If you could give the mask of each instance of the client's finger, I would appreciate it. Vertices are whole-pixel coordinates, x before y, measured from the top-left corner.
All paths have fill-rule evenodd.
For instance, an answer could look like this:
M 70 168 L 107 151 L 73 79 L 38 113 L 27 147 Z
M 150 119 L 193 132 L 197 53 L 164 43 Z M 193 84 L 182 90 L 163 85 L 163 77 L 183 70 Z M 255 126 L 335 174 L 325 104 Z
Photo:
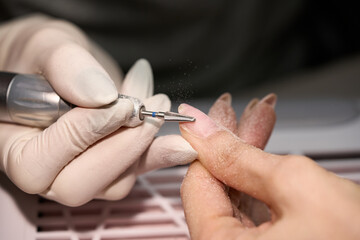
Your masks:
M 248 104 L 243 113 L 238 124 L 237 136 L 244 140 L 249 144 L 259 148 L 263 150 L 267 142 L 270 137 L 275 124 L 276 118 L 274 107 L 276 103 L 277 98 L 275 94 L 269 94 L 259 101 L 255 99 Z
M 230 131 L 234 133 L 238 132 L 237 131 L 237 121 L 235 112 L 231 105 L 232 98 L 230 94 L 229 93 L 225 93 L 220 96 L 212 106 L 209 111 L 208 116 L 214 120 L 217 123 L 222 125 Z
M 198 110 L 186 104 L 182 104 L 179 108 L 179 112 L 182 114 L 193 116 L 197 119 L 195 123 L 184 123 L 180 124 L 180 129 L 183 136 L 199 154 L 199 159 L 202 163 L 215 177 L 223 182 L 227 185 L 244 192 L 267 203 L 271 203 L 270 190 L 274 191 L 274 185 L 271 179 L 276 168 L 280 161 L 278 156 L 271 155 L 245 143 L 239 138 L 227 130 L 217 124 L 206 115 Z
M 236 126 L 236 116 L 231 104 L 231 96 L 229 93 L 225 93 L 217 99 L 217 100 L 210 109 L 208 116 L 214 120 L 217 123 L 222 125 L 238 136 L 248 144 L 259 147 L 260 149 L 264 148 L 270 136 L 275 123 L 276 117 L 274 109 L 276 102 L 276 94 L 270 94 L 266 96 L 261 100 L 255 99 L 250 102 L 245 109 L 242 115 L 238 126 Z M 234 215 L 239 217 L 239 215 L 246 215 L 250 216 L 257 224 L 269 220 L 270 216 L 266 206 L 261 202 L 245 194 L 234 189 L 230 188 L 228 192 L 233 205 Z M 240 220 L 244 222 L 246 217 L 242 216 Z M 257 208 L 253 208 L 256 204 Z
M 209 110 L 208 116 L 218 124 L 223 126 L 249 144 L 257 147 L 261 149 L 264 149 L 274 127 L 276 119 L 276 115 L 274 109 L 277 98 L 275 94 L 269 94 L 259 101 L 258 99 L 253 99 L 246 107 L 240 119 L 238 124 L 237 124 L 235 112 L 231 105 L 231 96 L 228 92 L 219 97 Z
M 259 101 L 258 99 L 255 99 L 250 102 L 245 109 L 240 119 L 236 133 L 239 137 L 249 144 L 257 147 L 261 149 L 264 149 L 274 127 L 276 119 L 276 115 L 274 109 L 277 98 L 275 94 L 269 94 Z M 253 220 L 256 225 L 270 220 L 270 213 L 267 206 L 263 203 L 243 193 L 233 190 L 230 195 L 232 200 L 237 200 L 236 206 L 240 206 L 238 207 Z
M 190 233 L 192 239 L 230 239 L 230 237 L 239 235 L 244 230 L 242 223 L 235 218 L 233 218 L 233 213 L 232 204 L 228 196 L 223 184 L 214 177 L 202 166 L 200 162 L 197 161 L 192 163 L 182 184 L 181 191 L 181 195 L 186 219 Z

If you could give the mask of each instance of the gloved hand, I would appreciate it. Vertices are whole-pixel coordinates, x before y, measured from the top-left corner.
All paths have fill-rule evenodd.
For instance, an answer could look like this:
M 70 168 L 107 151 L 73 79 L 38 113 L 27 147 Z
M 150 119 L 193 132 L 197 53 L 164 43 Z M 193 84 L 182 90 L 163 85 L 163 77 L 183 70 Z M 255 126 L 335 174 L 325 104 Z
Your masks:
M 0 123 L 0 167 L 17 186 L 28 193 L 38 193 L 47 198 L 55 200 L 66 205 L 77 206 L 85 203 L 94 198 L 109 199 L 113 200 L 125 197 L 134 185 L 137 174 L 158 168 L 188 163 L 196 158 L 197 154 L 181 136 L 165 136 L 153 139 L 163 122 L 158 119 L 146 119 L 140 126 L 133 128 L 122 127 L 130 117 L 134 105 L 127 99 L 117 99 L 118 92 L 141 99 L 147 108 L 167 112 L 170 108 L 170 102 L 167 96 L 162 94 L 153 96 L 153 81 L 151 68 L 146 60 L 139 60 L 130 70 L 123 83 L 121 71 L 110 57 L 92 42 L 78 29 L 72 24 L 62 21 L 50 19 L 44 16 L 31 16 L 0 26 L 0 70 L 32 74 L 42 74 L 62 98 L 78 106 L 62 116 L 58 121 L 46 129 L 41 129 L 4 123 Z

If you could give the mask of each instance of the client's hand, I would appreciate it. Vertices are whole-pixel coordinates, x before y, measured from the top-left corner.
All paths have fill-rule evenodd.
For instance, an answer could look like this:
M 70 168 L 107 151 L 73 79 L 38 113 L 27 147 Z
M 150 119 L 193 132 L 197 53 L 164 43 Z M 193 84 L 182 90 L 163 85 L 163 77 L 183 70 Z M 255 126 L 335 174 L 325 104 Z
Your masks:
M 199 152 L 198 160 L 190 166 L 188 173 L 184 180 L 181 191 L 186 218 L 192 239 L 333 239 L 358 239 L 360 235 L 358 224 L 360 220 L 360 186 L 326 171 L 311 160 L 302 156 L 282 156 L 270 154 L 248 144 L 218 123 L 221 123 L 235 132 L 235 123 L 227 124 L 223 123 L 235 121 L 214 121 L 196 109 L 186 105 L 181 105 L 179 109 L 180 113 L 193 116 L 197 119 L 195 123 L 183 123 L 180 128 L 184 138 Z M 263 117 L 255 112 L 266 102 L 272 105 L 267 99 L 250 105 L 245 112 L 246 117 L 241 118 L 239 135 L 250 143 L 262 147 L 256 143 L 264 143 L 268 135 L 267 131 L 272 128 L 269 123 L 273 118 L 263 112 Z M 271 220 L 256 226 L 251 222 L 252 217 L 234 207 L 233 197 L 229 198 L 227 186 L 236 189 L 264 202 L 270 208 Z

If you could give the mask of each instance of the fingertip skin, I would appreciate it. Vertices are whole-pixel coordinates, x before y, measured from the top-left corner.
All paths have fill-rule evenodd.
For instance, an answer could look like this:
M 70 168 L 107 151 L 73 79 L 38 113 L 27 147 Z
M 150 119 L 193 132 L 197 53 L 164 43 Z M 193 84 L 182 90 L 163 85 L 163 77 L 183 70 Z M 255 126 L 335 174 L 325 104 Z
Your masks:
M 138 98 L 141 100 L 148 98 L 153 95 L 154 87 L 153 72 L 150 63 L 145 59 L 138 59 L 134 64 L 127 73 L 125 77 L 124 82 L 121 88 L 121 93 Z
M 213 221 L 214 217 L 232 216 L 231 202 L 226 193 L 224 185 L 219 181 L 210 173 L 207 171 L 199 161 L 195 161 L 190 166 L 182 184 L 180 191 L 186 219 L 190 232 L 191 238 L 194 239 L 210 239 L 203 236 L 204 232 L 198 230 L 202 229 L 206 229 L 209 224 Z
M 259 148 L 264 149 L 265 146 L 270 136 L 275 123 L 275 117 L 276 119 L 274 108 L 275 107 L 277 98 L 275 94 L 269 94 L 260 100 L 256 98 L 250 101 L 243 113 L 238 127 L 232 127 L 227 124 L 231 118 L 228 116 L 232 113 L 227 109 L 231 108 L 231 101 L 224 105 L 225 101 L 220 101 L 225 98 L 227 94 L 223 94 L 214 104 L 211 108 L 209 114 L 214 120 L 218 119 L 220 124 L 227 127 L 231 131 L 246 142 Z M 246 194 L 238 191 L 230 187 L 229 196 L 233 203 L 234 216 L 242 216 L 237 218 L 239 218 L 245 226 L 251 226 L 268 221 L 270 220 L 270 215 L 266 205 Z M 236 124 L 236 119 L 231 121 Z M 246 216 L 250 216 L 246 222 Z M 240 206 L 240 211 L 238 207 L 238 206 Z
M 269 94 L 260 100 L 256 99 L 256 98 L 248 103 L 236 127 L 236 116 L 231 104 L 231 94 L 225 93 L 219 97 L 210 109 L 209 113 L 209 117 L 213 119 L 218 124 L 222 126 L 239 137 L 247 143 L 260 149 L 264 149 L 270 137 L 276 121 L 276 116 L 274 108 L 275 108 L 277 97 L 274 93 Z M 194 114 L 193 112 L 188 114 Z

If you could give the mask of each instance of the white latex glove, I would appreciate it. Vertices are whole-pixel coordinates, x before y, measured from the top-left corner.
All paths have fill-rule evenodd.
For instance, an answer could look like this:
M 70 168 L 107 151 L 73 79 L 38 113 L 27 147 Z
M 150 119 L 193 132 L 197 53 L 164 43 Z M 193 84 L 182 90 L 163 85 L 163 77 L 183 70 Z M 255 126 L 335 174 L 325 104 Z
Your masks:
M 123 99 L 115 101 L 119 92 L 142 99 L 147 108 L 160 111 L 167 111 L 170 107 L 168 96 L 161 94 L 151 97 L 153 90 L 153 80 L 151 68 L 146 60 L 139 60 L 128 73 L 123 84 L 120 70 L 107 54 L 88 40 L 81 31 L 71 24 L 63 21 L 53 20 L 43 16 L 32 16 L 9 23 L 0 27 L 0 70 L 4 70 L 22 73 L 42 74 L 46 78 L 61 97 L 80 107 L 74 109 L 65 114 L 55 123 L 45 130 L 12 124 L 0 123 L 0 167 L 17 186 L 28 193 L 37 193 L 66 205 L 77 206 L 85 203 L 94 198 L 111 199 L 120 199 L 126 196 L 135 182 L 137 174 L 158 168 L 188 163 L 196 158 L 197 154 L 181 136 L 166 136 L 153 139 L 163 122 L 157 119 L 147 119 L 140 126 L 133 128 L 120 128 L 130 117 L 134 105 L 129 100 Z

